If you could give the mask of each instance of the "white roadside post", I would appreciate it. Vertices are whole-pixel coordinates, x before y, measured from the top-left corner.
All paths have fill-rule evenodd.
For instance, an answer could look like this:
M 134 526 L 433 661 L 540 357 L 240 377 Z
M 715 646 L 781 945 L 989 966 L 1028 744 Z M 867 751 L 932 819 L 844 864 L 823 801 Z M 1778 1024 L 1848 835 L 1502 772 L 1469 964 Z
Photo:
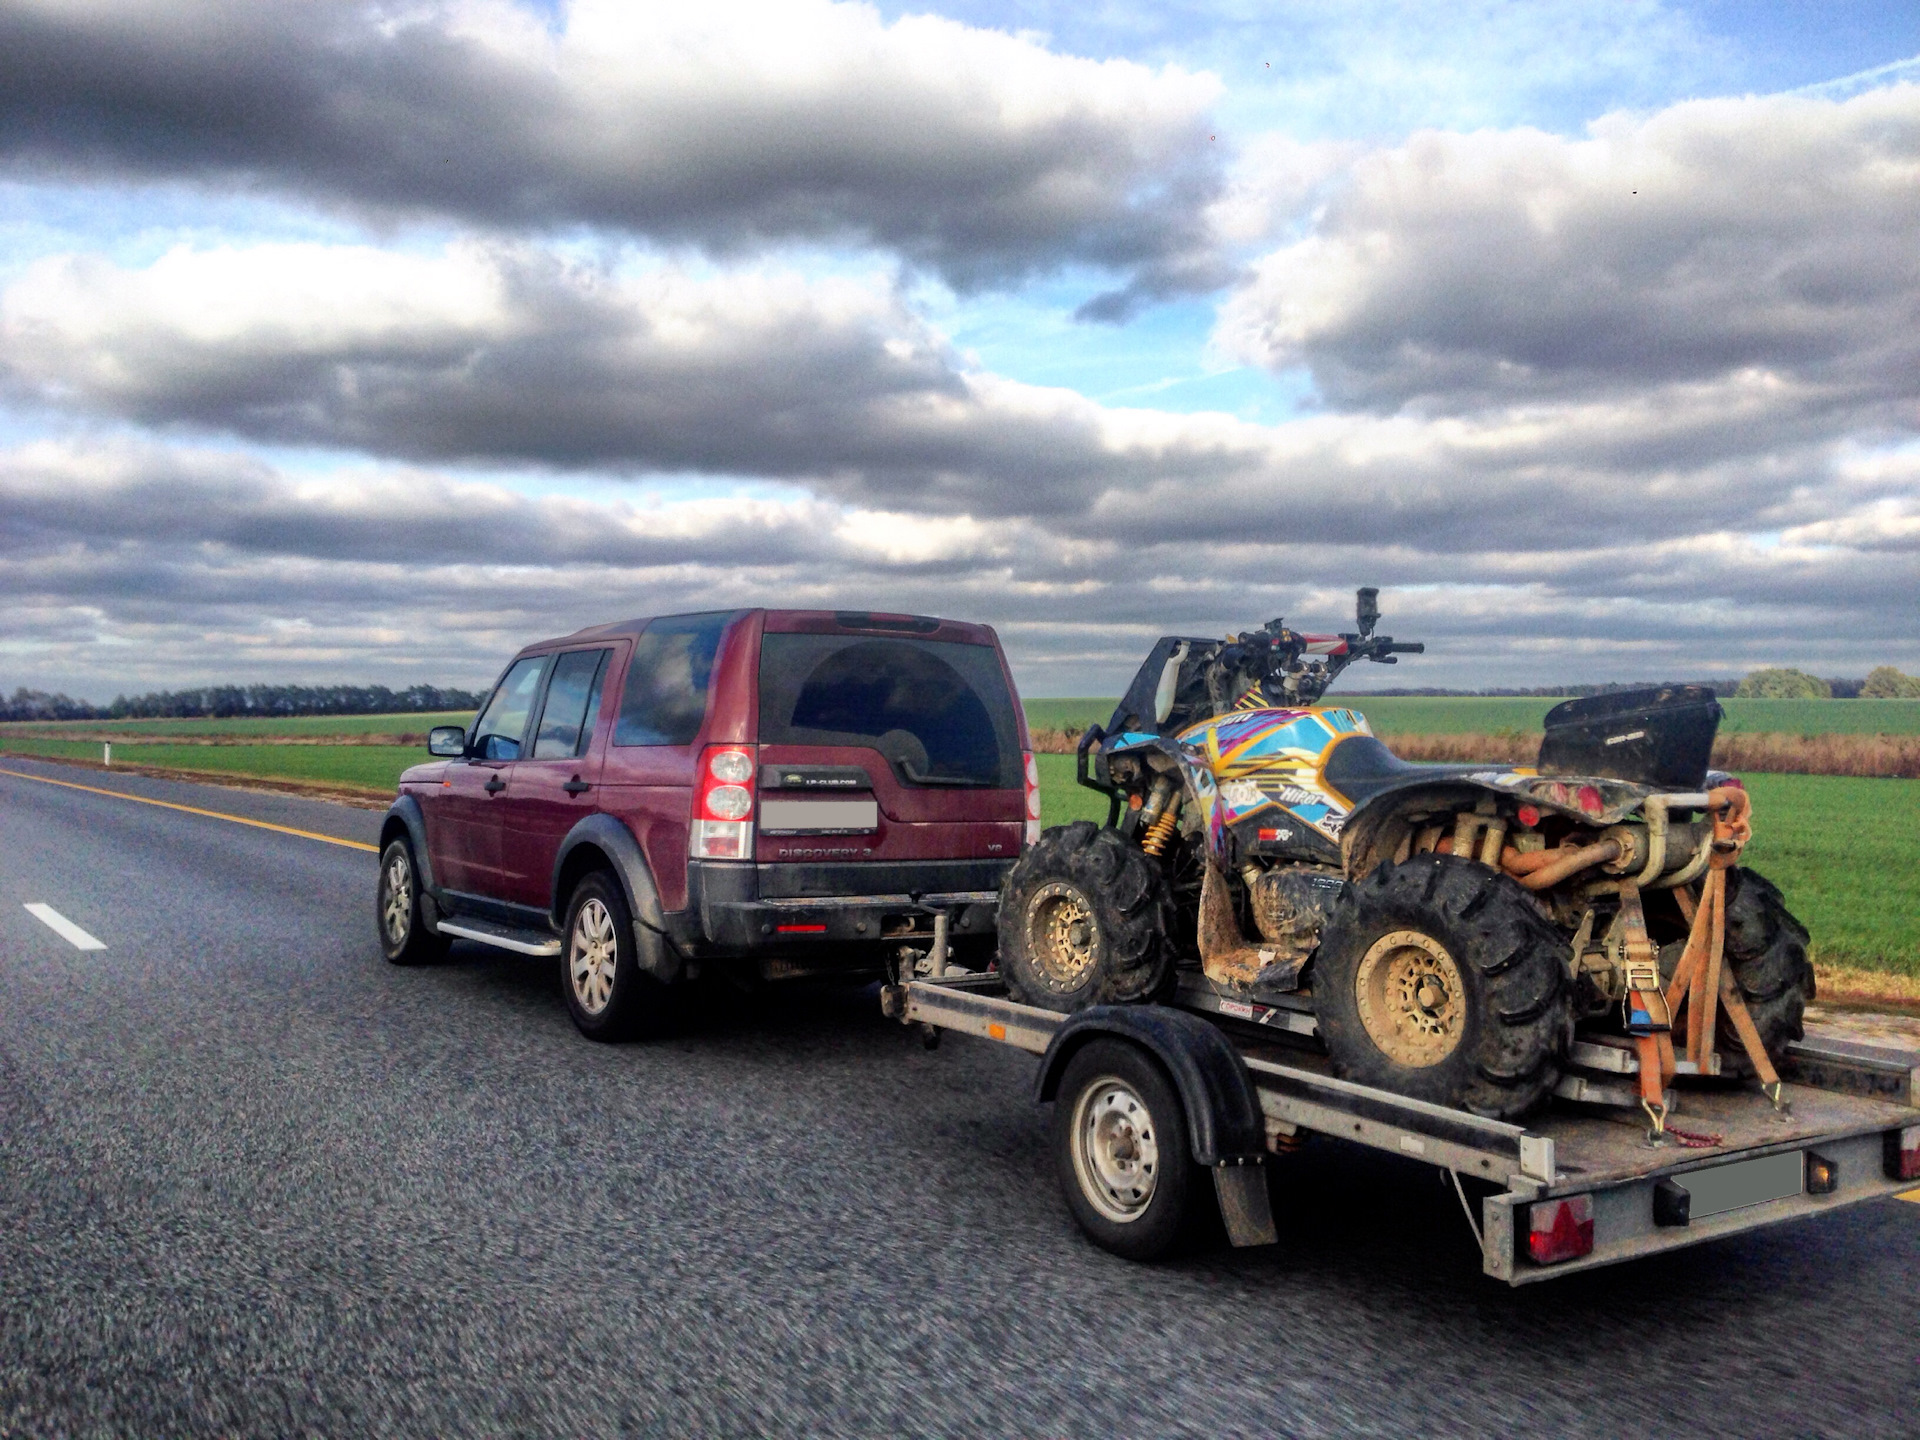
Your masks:
M 109 740 L 103 743 L 103 766 L 110 768 L 111 764 L 111 744 Z

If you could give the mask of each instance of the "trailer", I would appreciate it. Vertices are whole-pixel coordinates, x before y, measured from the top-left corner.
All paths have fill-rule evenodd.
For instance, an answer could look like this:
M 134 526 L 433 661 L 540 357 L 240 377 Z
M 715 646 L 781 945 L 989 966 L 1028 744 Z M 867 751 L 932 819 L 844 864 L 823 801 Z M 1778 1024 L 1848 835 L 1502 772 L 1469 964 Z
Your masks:
M 1172 1003 L 1093 1007 L 1065 1015 L 1010 1001 L 996 975 L 948 971 L 937 939 L 923 978 L 911 972 L 881 989 L 882 1010 L 935 1042 L 945 1030 L 1013 1046 L 1040 1056 L 1034 1097 L 1055 1106 L 1050 1145 L 1067 1203 L 1088 1237 L 1117 1254 L 1146 1261 L 1167 1252 L 1205 1197 L 1208 1177 L 1230 1242 L 1237 1247 L 1277 1243 L 1266 1167 L 1311 1137 L 1329 1137 L 1435 1165 L 1450 1177 L 1490 1276 L 1516 1287 L 1890 1196 L 1920 1186 L 1920 1055 L 1842 1043 L 1798 1042 L 1788 1054 L 1779 1106 L 1750 1086 L 1698 1076 L 1675 1088 L 1673 1119 L 1657 1142 L 1634 1107 L 1638 1063 L 1631 1047 L 1579 1042 L 1549 1108 L 1525 1125 L 1492 1120 L 1342 1080 L 1319 1048 L 1310 1004 L 1257 1006 L 1221 993 L 1200 975 L 1184 972 Z

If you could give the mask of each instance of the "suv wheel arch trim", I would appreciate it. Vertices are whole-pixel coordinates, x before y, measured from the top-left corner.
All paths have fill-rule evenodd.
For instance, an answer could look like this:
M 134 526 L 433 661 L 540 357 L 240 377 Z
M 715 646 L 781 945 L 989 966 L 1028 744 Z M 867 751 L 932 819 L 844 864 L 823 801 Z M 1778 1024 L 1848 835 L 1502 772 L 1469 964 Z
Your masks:
M 631 832 L 619 820 L 600 812 L 581 819 L 564 838 L 556 855 L 551 886 L 551 918 L 555 929 L 563 934 L 570 895 L 561 888 L 571 860 L 584 845 L 601 856 L 620 882 L 632 918 L 638 965 L 665 984 L 679 980 L 684 961 L 666 939 L 664 916 L 648 864 Z
M 382 851 L 398 835 L 404 832 L 410 844 L 416 877 L 423 898 L 430 903 L 421 905 L 421 914 L 429 933 L 438 935 L 439 891 L 433 873 L 427 845 L 423 811 L 416 796 L 406 794 L 398 797 L 390 807 L 382 825 L 380 845 Z

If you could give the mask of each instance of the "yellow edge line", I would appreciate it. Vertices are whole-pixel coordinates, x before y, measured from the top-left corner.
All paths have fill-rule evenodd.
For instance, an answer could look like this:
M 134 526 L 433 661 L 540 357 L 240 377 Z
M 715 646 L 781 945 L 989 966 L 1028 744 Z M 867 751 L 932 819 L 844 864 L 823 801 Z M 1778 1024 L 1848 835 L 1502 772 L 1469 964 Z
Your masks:
M 214 818 L 257 828 L 378 854 L 379 846 L 234 815 L 51 778 L 0 768 L 0 774 L 160 807 L 208 818 Z
M 1895 1198 L 1912 1203 L 1920 1204 L 1920 1189 L 1898 1193 Z

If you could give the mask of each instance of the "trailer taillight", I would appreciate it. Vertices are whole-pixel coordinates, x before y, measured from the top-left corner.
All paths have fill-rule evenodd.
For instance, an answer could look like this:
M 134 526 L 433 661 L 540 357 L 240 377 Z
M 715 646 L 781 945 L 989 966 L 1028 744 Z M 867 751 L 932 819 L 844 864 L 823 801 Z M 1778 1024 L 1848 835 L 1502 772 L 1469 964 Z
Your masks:
M 1903 1181 L 1920 1179 L 1920 1126 L 1910 1126 L 1903 1129 L 1887 1132 L 1887 1171 L 1890 1178 Z
M 1563 1199 L 1538 1202 L 1529 1207 L 1528 1254 L 1536 1264 L 1551 1264 L 1588 1255 L 1594 1248 L 1593 1202 L 1590 1195 L 1580 1195 Z
M 702 755 L 696 780 L 694 806 L 690 836 L 690 856 L 701 859 L 745 860 L 752 858 L 755 758 L 753 746 L 708 746 Z
M 1041 833 L 1041 803 L 1037 763 L 1033 752 L 1023 752 L 1024 768 L 1025 806 L 1024 844 L 1031 845 L 1037 842 Z

